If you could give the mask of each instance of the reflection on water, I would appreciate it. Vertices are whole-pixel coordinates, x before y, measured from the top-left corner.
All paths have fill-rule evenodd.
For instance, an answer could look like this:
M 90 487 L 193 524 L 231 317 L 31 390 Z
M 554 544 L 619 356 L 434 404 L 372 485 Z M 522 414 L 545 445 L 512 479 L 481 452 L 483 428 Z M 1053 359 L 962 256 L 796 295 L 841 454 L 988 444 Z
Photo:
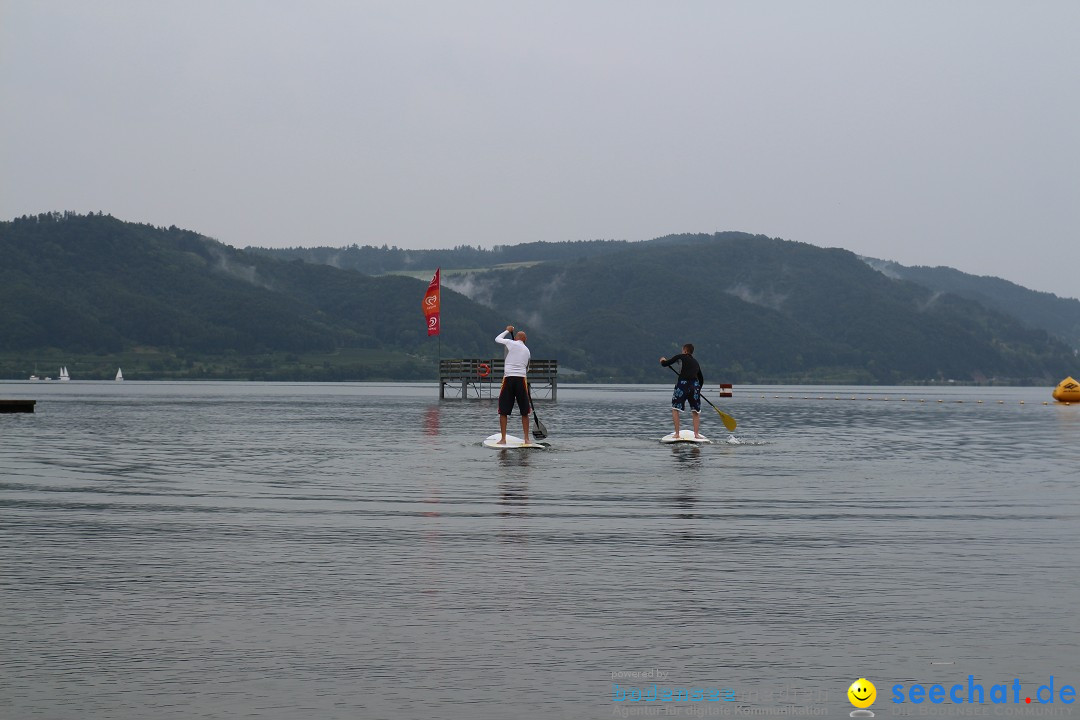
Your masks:
M 669 387 L 560 388 L 560 401 L 541 408 L 554 447 L 541 451 L 490 450 L 479 442 L 499 427 L 493 401 L 435 401 L 435 387 L 382 385 L 69 383 L 52 385 L 3 384 L 3 396 L 39 399 L 35 415 L 0 416 L 0 599 L 5 634 L 0 701 L 4 717 L 80 718 L 500 718 L 611 717 L 611 672 L 659 667 L 676 683 L 733 687 L 742 695 L 763 688 L 797 687 L 827 696 L 830 717 L 848 711 L 844 690 L 857 676 L 899 682 L 949 680 L 928 662 L 947 659 L 960 677 L 1080 680 L 1076 650 L 1080 497 L 1073 453 L 1080 430 L 1080 406 L 1042 406 L 1041 389 L 741 389 L 721 406 L 740 421 L 732 437 L 711 417 L 701 417 L 712 446 L 664 446 L 657 440 L 670 429 Z
M 532 456 L 543 450 L 521 449 L 500 449 L 492 451 L 497 454 L 498 463 L 501 467 L 508 468 L 524 468 L 529 467 L 532 461 Z
M 436 436 L 439 434 L 440 418 L 440 406 L 437 404 L 428 407 L 424 414 L 424 433 L 429 436 Z
M 677 470 L 696 470 L 701 468 L 702 452 L 702 446 L 686 443 L 675 443 L 670 446 Z
M 529 499 L 527 482 L 500 482 L 499 487 L 499 498 L 498 502 L 506 508 L 498 513 L 503 517 L 524 517 L 526 513 L 518 508 L 527 508 Z
M 687 483 L 685 482 L 680 484 L 673 499 L 673 506 L 678 511 L 675 516 L 680 519 L 697 519 L 699 516 L 692 512 L 695 508 L 698 502 L 698 494 L 700 489 L 697 483 Z M 700 449 L 696 448 L 700 453 Z

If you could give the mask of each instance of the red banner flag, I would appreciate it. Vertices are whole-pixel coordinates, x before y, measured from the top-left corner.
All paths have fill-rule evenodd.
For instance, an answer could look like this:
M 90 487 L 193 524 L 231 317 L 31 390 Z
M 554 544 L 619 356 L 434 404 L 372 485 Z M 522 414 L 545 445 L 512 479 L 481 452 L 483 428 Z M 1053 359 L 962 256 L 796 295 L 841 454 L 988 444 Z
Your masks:
M 424 313 L 426 319 L 428 336 L 439 335 L 440 331 L 440 315 L 441 293 L 440 273 L 441 267 L 436 271 L 429 285 L 422 304 Z

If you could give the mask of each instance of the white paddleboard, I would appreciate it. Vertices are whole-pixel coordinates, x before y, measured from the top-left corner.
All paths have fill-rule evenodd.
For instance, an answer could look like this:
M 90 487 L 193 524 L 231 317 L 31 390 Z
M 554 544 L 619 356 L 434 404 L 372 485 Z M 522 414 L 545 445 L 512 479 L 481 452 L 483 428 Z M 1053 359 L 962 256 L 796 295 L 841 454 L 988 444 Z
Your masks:
M 711 440 L 702 435 L 701 437 L 695 438 L 692 430 L 683 429 L 677 437 L 673 432 L 661 438 L 660 442 L 667 444 L 679 443 L 711 444 Z
M 507 434 L 505 444 L 500 444 L 501 434 L 497 433 L 488 437 L 482 442 L 485 447 L 500 449 L 545 449 L 547 445 L 543 444 L 527 442 L 518 437 Z

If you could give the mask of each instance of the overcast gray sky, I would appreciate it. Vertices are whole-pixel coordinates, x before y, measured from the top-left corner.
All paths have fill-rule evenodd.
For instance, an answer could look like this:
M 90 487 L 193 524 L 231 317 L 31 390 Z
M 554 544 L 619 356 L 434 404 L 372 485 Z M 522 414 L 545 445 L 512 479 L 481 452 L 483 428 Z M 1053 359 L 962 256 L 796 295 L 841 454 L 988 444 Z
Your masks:
M 0 218 L 51 210 L 104 211 L 125 220 L 182 226 L 236 246 L 383 244 L 422 248 L 586 239 L 646 239 L 671 233 L 739 230 L 840 248 L 911 265 L 947 265 L 1071 297 L 1080 296 L 1080 1 L 878 0 L 540 1 L 0 0 Z

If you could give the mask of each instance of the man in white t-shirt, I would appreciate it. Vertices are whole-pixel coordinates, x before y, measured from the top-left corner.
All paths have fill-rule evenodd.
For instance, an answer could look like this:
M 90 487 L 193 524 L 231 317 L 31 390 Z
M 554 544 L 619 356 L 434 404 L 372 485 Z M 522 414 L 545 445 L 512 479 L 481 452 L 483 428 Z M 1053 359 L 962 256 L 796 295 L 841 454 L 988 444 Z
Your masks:
M 525 343 L 526 339 L 526 332 L 517 332 L 516 339 L 511 339 L 515 326 L 509 325 L 505 331 L 495 338 L 496 342 L 506 346 L 507 354 L 504 363 L 504 373 L 499 398 L 499 408 L 501 439 L 498 444 L 506 444 L 507 417 L 512 413 L 515 400 L 520 411 L 525 442 L 530 442 L 529 430 L 530 424 L 529 418 L 530 404 L 526 377 L 531 354 Z

